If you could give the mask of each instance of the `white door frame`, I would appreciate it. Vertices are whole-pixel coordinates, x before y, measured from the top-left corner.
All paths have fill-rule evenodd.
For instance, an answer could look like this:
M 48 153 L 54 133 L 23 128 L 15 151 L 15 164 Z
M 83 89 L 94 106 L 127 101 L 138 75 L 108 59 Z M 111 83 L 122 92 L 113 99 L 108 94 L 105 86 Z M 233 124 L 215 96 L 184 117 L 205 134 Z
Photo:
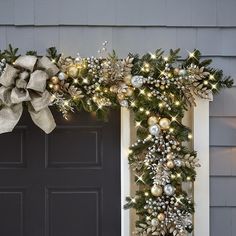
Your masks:
M 197 169 L 197 177 L 194 186 L 195 216 L 194 214 L 194 236 L 210 236 L 210 231 L 209 190 L 209 100 L 205 100 L 200 98 L 196 98 L 197 107 L 194 107 L 193 112 L 192 131 L 193 129 L 193 145 L 195 150 L 197 151 L 198 157 L 200 160 L 201 167 Z M 128 161 L 128 150 L 130 145 L 131 137 L 131 125 L 130 114 L 129 110 L 125 108 L 121 108 L 121 236 L 132 236 L 131 227 L 130 210 L 124 210 L 123 207 L 126 202 L 126 197 L 130 196 L 131 190 L 130 175 L 131 177 Z

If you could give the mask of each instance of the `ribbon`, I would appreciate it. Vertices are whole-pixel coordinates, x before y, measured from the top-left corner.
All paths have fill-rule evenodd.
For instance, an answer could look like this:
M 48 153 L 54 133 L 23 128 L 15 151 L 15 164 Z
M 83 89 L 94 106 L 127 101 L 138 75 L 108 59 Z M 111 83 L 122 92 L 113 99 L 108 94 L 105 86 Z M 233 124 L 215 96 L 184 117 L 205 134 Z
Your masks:
M 2 107 L 0 111 L 0 133 L 11 132 L 19 121 L 23 111 L 23 103 L 26 103 L 31 117 L 34 123 L 46 133 L 50 133 L 56 126 L 52 113 L 48 107 L 51 102 L 51 94 L 46 89 L 46 83 L 49 78 L 57 74 L 59 70 L 56 65 L 51 62 L 46 56 L 39 59 L 36 57 L 27 55 L 25 56 L 21 56 L 15 61 L 13 65 L 7 64 L 4 71 L 0 77 L 0 103 L 2 103 Z

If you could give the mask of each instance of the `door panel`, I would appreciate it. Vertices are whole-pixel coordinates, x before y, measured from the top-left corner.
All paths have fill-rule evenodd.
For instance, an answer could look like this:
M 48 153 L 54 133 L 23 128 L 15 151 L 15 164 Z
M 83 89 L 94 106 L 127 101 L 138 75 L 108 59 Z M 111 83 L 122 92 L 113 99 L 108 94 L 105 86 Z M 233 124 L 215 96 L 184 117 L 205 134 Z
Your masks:
M 97 121 L 93 115 L 83 112 L 73 114 L 69 121 L 64 120 L 58 112 L 54 111 L 54 116 L 57 122 L 57 128 L 48 136 L 33 124 L 27 112 L 25 112 L 17 128 L 11 133 L 0 135 L 0 147 L 1 151 L 0 162 L 0 236 L 104 236 L 120 236 L 120 128 L 120 111 L 112 111 L 108 122 Z

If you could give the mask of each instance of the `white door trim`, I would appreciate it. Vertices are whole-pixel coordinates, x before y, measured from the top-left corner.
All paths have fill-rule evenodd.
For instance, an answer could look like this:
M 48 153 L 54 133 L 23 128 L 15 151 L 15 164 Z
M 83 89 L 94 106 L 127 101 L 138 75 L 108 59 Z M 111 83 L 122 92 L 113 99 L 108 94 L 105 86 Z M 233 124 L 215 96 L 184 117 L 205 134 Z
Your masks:
M 197 169 L 197 175 L 196 180 L 194 184 L 194 197 L 195 205 L 194 226 L 195 230 L 194 231 L 194 236 L 210 236 L 210 199 L 209 178 L 210 174 L 209 169 L 209 100 L 206 99 L 196 98 L 196 107 L 194 107 L 193 116 L 193 140 L 194 148 L 197 152 L 197 155 L 200 161 L 201 167 Z
M 130 196 L 131 189 L 130 178 L 130 172 L 128 160 L 128 152 L 130 144 L 131 136 L 131 129 L 130 112 L 129 110 L 125 108 L 121 108 L 121 236 L 127 236 L 131 235 L 130 230 L 131 232 L 130 225 L 130 210 L 124 210 L 123 206 L 125 205 L 127 196 Z

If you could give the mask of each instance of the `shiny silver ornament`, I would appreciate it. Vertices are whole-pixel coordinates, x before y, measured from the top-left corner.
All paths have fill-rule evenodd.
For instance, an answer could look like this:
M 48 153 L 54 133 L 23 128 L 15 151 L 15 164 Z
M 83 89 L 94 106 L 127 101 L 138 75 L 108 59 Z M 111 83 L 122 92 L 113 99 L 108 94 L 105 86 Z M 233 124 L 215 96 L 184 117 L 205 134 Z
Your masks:
M 139 88 L 143 85 L 144 80 L 143 82 L 144 79 L 143 76 L 133 76 L 131 80 L 131 84 L 134 86 L 132 87 Z
M 164 191 L 166 195 L 171 196 L 175 193 L 175 188 L 170 184 L 168 184 L 164 186 Z
M 158 136 L 160 132 L 160 130 L 161 130 L 159 125 L 155 124 L 156 125 L 153 125 L 149 127 L 149 131 L 151 135 Z
M 120 103 L 121 106 L 124 107 L 128 107 L 128 101 L 126 100 L 121 100 Z
M 153 226 L 157 226 L 158 224 L 158 220 L 156 219 L 152 219 L 151 222 L 152 227 Z
M 176 159 L 175 158 L 174 163 L 177 167 L 181 167 L 182 165 L 182 161 L 180 159 Z
M 182 70 L 179 70 L 179 75 L 181 76 L 185 76 L 187 73 L 188 72 L 184 69 L 180 69 Z
M 59 80 L 64 80 L 68 78 L 68 77 L 64 72 L 60 72 L 58 75 Z
M 162 195 L 163 191 L 162 187 L 159 185 L 154 185 L 153 187 L 152 185 L 151 191 L 152 195 L 158 197 Z

